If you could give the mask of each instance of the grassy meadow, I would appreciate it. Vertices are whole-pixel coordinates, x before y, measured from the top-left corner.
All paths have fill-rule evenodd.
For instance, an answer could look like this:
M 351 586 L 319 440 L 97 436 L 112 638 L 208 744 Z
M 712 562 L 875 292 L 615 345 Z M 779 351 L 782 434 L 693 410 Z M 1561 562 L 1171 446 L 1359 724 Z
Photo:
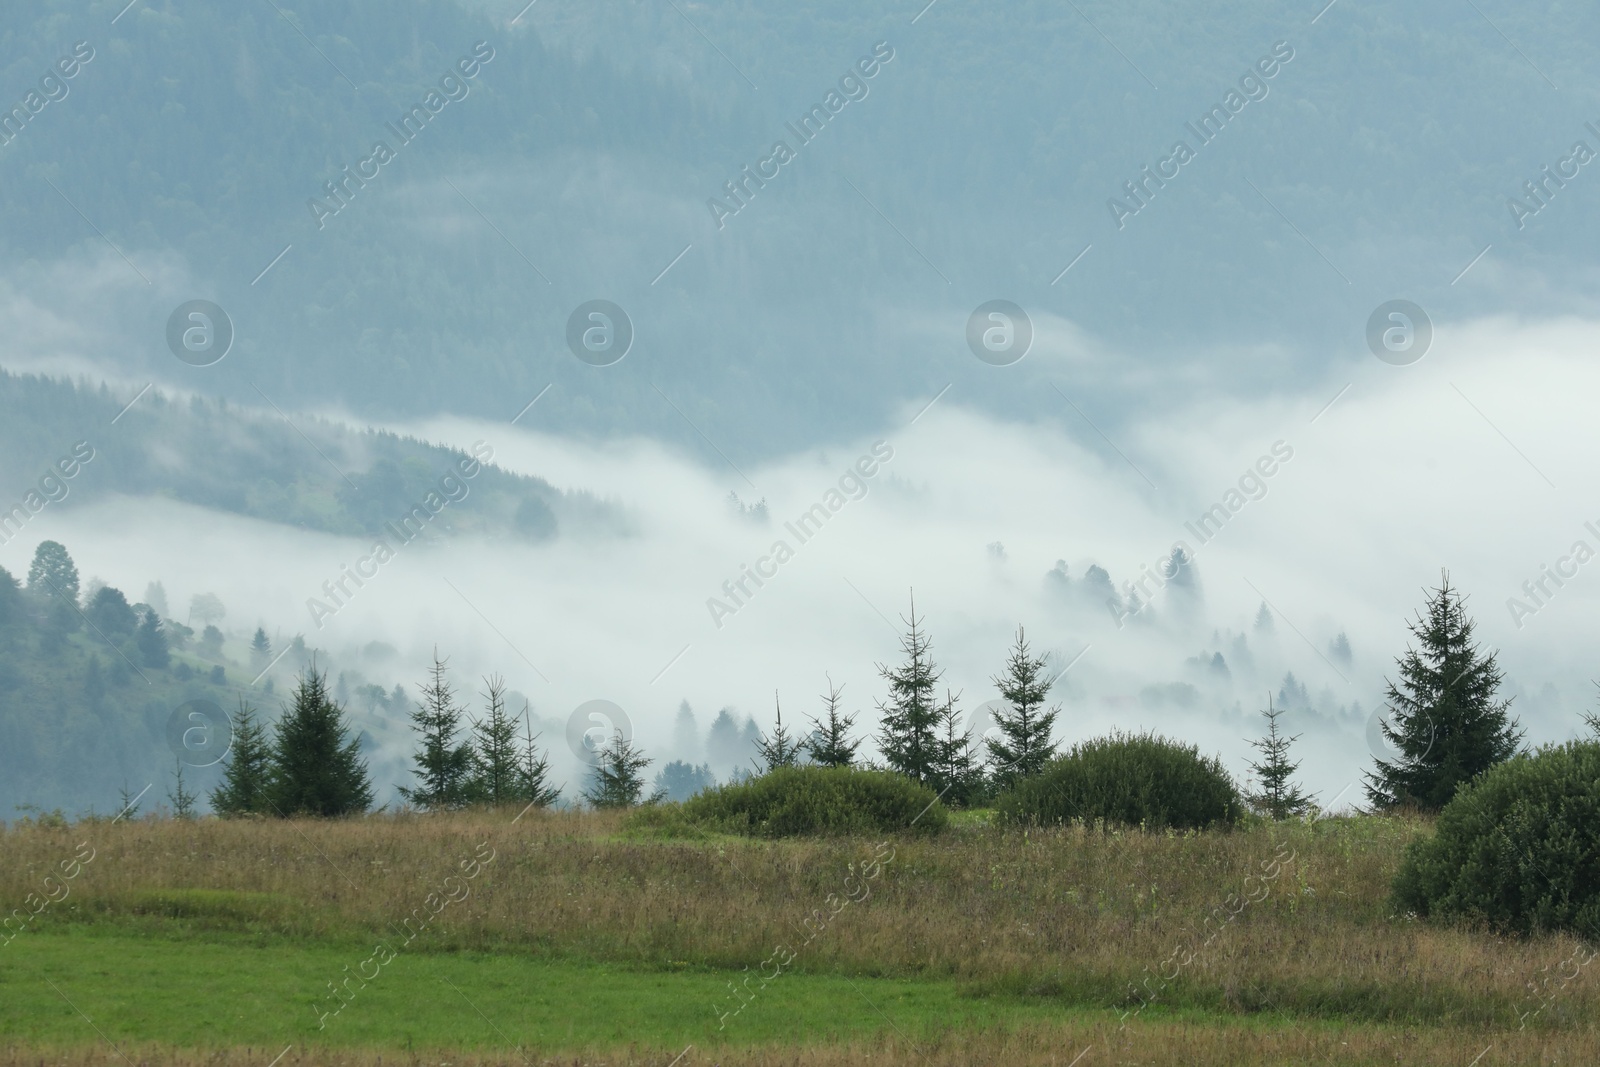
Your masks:
M 475 812 L 333 821 L 159 820 L 16 826 L 0 833 L 0 897 L 13 922 L 0 936 L 0 1063 L 271 1064 L 341 1063 L 804 1064 L 867 1063 L 1503 1064 L 1600 1063 L 1600 984 L 1569 937 L 1520 940 L 1393 915 L 1388 887 L 1407 843 L 1431 831 L 1425 820 L 1355 816 L 1197 834 L 997 829 L 982 812 L 959 814 L 943 835 L 758 841 L 712 835 L 676 839 L 610 812 Z

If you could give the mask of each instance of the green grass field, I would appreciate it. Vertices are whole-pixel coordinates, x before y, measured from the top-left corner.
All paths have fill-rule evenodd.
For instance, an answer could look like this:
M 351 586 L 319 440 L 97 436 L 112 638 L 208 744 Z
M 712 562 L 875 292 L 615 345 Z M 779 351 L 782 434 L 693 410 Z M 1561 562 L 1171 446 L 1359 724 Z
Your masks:
M 1570 938 L 1506 939 L 1484 931 L 1432 927 L 1389 910 L 1387 883 L 1405 846 L 1428 826 L 1394 820 L 1348 820 L 1202 834 L 1007 832 L 968 817 L 939 837 L 898 840 L 868 899 L 840 908 L 808 945 L 805 922 L 879 844 L 868 839 L 661 841 L 630 836 L 613 815 L 548 813 L 513 824 L 499 813 L 326 822 L 146 821 L 0 831 L 0 901 L 21 903 L 85 839 L 97 850 L 63 898 L 0 948 L 0 1067 L 103 1063 L 240 1064 L 408 1063 L 733 1064 L 955 1063 L 1098 1064 L 1527 1064 L 1600 1062 L 1600 981 L 1592 974 L 1551 982 L 1577 945 Z M 397 927 L 477 849 L 495 856 L 409 945 L 379 967 L 374 945 L 398 946 Z M 1293 854 L 1264 897 L 1218 928 L 1206 924 L 1265 859 Z M 1143 997 L 1177 945 L 1193 949 L 1193 963 Z M 797 950 L 790 966 L 765 983 L 778 945 Z M 729 1017 L 734 982 L 751 990 L 746 1008 Z M 349 978 L 348 1002 L 335 1014 L 329 987 Z
M 321 1027 L 312 999 L 370 955 L 372 946 L 264 944 L 249 937 L 141 937 L 114 930 L 71 928 L 19 938 L 0 956 L 0 1040 L 60 1046 L 92 1041 L 98 1031 L 112 1042 L 202 1048 L 310 1043 L 331 1048 L 586 1048 L 638 1042 L 658 1046 L 789 1043 L 873 1036 L 886 1029 L 924 1040 L 949 1028 L 986 1029 L 1060 1020 L 1062 1009 L 1036 999 L 966 996 L 957 982 L 859 978 L 838 975 L 782 974 L 755 995 L 746 1008 L 719 1029 L 717 1013 L 729 1009 L 729 984 L 741 974 L 685 969 L 672 971 L 538 958 L 527 954 L 401 952 L 345 1005 Z

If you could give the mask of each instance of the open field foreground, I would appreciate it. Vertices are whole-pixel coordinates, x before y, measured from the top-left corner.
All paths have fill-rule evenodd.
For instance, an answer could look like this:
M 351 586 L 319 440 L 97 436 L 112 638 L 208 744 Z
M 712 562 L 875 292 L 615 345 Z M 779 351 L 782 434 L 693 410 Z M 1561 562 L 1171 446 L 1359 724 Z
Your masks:
M 0 1063 L 13 1064 L 129 1062 L 269 1064 L 328 1063 L 626 1063 L 817 1064 L 850 1063 L 1162 1063 L 1600 1063 L 1600 996 L 1580 945 L 1564 936 L 1520 941 L 1391 915 L 1387 887 L 1406 843 L 1430 831 L 1425 822 L 1353 817 L 1196 835 L 1000 830 L 968 815 L 939 837 L 754 842 L 728 838 L 660 840 L 637 836 L 615 813 L 476 813 L 336 822 L 176 820 L 15 827 L 0 837 L 0 899 L 22 903 L 0 953 Z

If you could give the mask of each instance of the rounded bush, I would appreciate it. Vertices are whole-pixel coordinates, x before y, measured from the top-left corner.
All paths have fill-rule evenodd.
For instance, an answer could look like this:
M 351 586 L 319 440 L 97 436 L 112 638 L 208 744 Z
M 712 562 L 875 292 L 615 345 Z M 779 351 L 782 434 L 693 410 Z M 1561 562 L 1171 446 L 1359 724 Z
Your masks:
M 947 826 L 948 813 L 932 790 L 894 772 L 808 766 L 780 768 L 760 776 L 702 792 L 683 803 L 682 812 L 686 820 L 729 832 L 771 837 L 823 834 L 864 834 L 901 831 L 936 832 Z
M 1233 824 L 1242 815 L 1242 804 L 1236 785 L 1217 757 L 1199 755 L 1198 747 L 1152 734 L 1116 734 L 1083 742 L 1049 763 L 1040 775 L 1027 779 L 999 798 L 996 805 L 1000 819 L 1013 823 L 1105 822 L 1157 829 L 1196 829 Z
M 1397 907 L 1424 916 L 1482 922 L 1496 929 L 1520 933 L 1568 930 L 1591 937 L 1600 936 L 1600 742 L 1572 742 L 1518 756 L 1485 772 L 1462 788 L 1440 813 L 1433 837 L 1411 845 L 1393 884 Z

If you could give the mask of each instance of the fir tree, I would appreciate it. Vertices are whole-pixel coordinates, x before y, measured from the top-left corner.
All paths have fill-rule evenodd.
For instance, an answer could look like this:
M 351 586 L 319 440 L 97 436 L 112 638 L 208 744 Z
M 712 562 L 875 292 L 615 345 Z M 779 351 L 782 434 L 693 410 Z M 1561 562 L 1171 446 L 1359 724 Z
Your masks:
M 842 688 L 834 686 L 829 676 L 827 694 L 822 697 L 825 711 L 825 719 L 812 718 L 813 731 L 803 743 L 812 762 L 825 767 L 849 767 L 854 765 L 856 752 L 862 741 L 850 739 L 849 734 L 857 715 L 845 715 L 840 712 Z
M 282 816 L 307 815 L 329 817 L 365 812 L 373 799 L 366 763 L 360 757 L 358 740 L 349 736 L 343 709 L 328 696 L 326 676 L 313 668 L 300 676 L 292 701 L 276 725 L 272 753 L 272 770 L 269 788 L 269 806 Z
M 160 618 L 153 609 L 147 609 L 139 625 L 135 639 L 144 666 L 159 669 L 165 669 L 170 664 L 170 654 L 166 635 Z
M 680 704 L 674 724 L 673 741 L 677 754 L 689 761 L 699 758 L 701 746 L 695 715 L 687 700 L 683 700 Z
M 1381 725 L 1383 736 L 1399 755 L 1393 762 L 1375 759 L 1375 769 L 1367 774 L 1366 793 L 1376 809 L 1391 809 L 1405 804 L 1436 812 L 1452 798 L 1459 787 L 1483 771 L 1514 756 L 1523 733 L 1509 713 L 1510 701 L 1495 699 L 1503 675 L 1493 654 L 1483 655 L 1471 639 L 1476 625 L 1466 614 L 1463 596 L 1449 586 L 1448 573 L 1443 573 L 1440 587 L 1432 591 L 1425 609 L 1407 627 L 1420 644 L 1397 660 L 1401 684 L 1388 683 L 1388 720 Z
M 271 661 L 271 642 L 263 627 L 258 627 L 250 643 L 252 665 L 256 670 L 264 669 Z
M 140 795 L 132 792 L 125 779 L 119 791 L 119 815 L 113 820 L 125 818 L 131 820 L 136 817 L 139 809 L 138 803 Z
M 1059 707 L 1044 709 L 1044 701 L 1054 681 L 1045 677 L 1046 658 L 1032 656 L 1020 625 L 1007 662 L 1006 674 L 992 679 L 1008 707 L 995 712 L 995 722 L 1003 736 L 986 740 L 987 753 L 996 787 L 1008 788 L 1022 779 L 1037 775 L 1055 754 L 1057 746 L 1050 739 Z
M 781 767 L 788 767 L 796 765 L 803 750 L 803 744 L 791 738 L 782 721 L 780 704 L 775 690 L 775 704 L 777 708 L 777 724 L 773 733 L 770 737 L 764 734 L 754 743 L 761 760 L 765 763 L 765 772 L 770 772 Z
M 220 815 L 267 814 L 270 810 L 268 797 L 271 778 L 271 749 L 265 728 L 256 721 L 254 709 L 240 698 L 237 710 L 230 716 L 232 739 L 222 782 L 210 795 L 211 807 Z
M 430 809 L 458 808 L 468 802 L 474 766 L 473 748 L 469 742 L 457 742 L 464 711 L 456 704 L 454 692 L 446 677 L 448 665 L 435 654 L 429 680 L 423 684 L 419 703 L 410 716 L 413 727 L 419 735 L 419 745 L 413 757 L 416 776 L 422 784 L 414 790 L 399 786 L 399 793 L 407 802 Z
M 655 789 L 669 801 L 681 802 L 706 789 L 713 787 L 717 783 L 708 764 L 696 766 L 681 760 L 668 763 L 658 772 L 654 780 Z
M 594 808 L 611 808 L 628 807 L 638 804 L 645 782 L 642 772 L 652 761 L 644 756 L 618 728 L 612 738 L 599 753 L 599 762 L 594 769 L 590 785 L 581 794 Z M 649 799 L 653 803 L 662 798 L 658 792 Z
M 168 792 L 168 799 L 172 802 L 174 817 L 186 820 L 194 818 L 197 795 L 187 790 L 184 778 L 184 766 L 181 759 L 175 761 L 175 780 L 173 788 Z
M 485 678 L 486 715 L 472 724 L 473 743 L 471 749 L 473 766 L 465 789 L 471 799 L 495 806 L 513 802 L 519 796 L 518 777 L 521 771 L 515 718 L 507 714 L 505 706 L 505 681 L 500 675 Z
M 540 807 L 546 807 L 556 803 L 560 797 L 562 789 L 548 785 L 548 756 L 539 752 L 535 745 L 538 736 L 531 731 L 531 715 L 529 707 L 525 701 L 523 712 L 525 731 L 517 781 L 517 798 L 520 802 Z
M 1250 742 L 1262 755 L 1262 761 L 1247 764 L 1261 787 L 1258 792 L 1246 794 L 1244 798 L 1254 812 L 1277 821 L 1299 817 L 1310 812 L 1315 806 L 1311 797 L 1305 795 L 1291 778 L 1299 766 L 1298 762 L 1290 763 L 1288 757 L 1289 747 L 1300 736 L 1286 737 L 1279 733 L 1278 720 L 1285 712 L 1274 707 L 1269 693 L 1269 708 L 1261 713 L 1268 723 L 1267 736 Z
M 710 760 L 721 769 L 740 764 L 740 742 L 739 727 L 729 708 L 724 706 L 718 713 L 708 730 L 706 746 Z
M 1582 713 L 1582 717 L 1585 723 L 1596 736 L 1596 740 L 1600 740 L 1600 713 L 1586 711 Z M 1596 682 L 1597 687 L 1600 687 L 1600 682 Z
M 889 684 L 888 699 L 877 704 L 881 717 L 878 744 L 889 768 L 927 785 L 934 779 L 938 756 L 937 731 L 940 715 L 934 696 L 935 687 L 942 674 L 935 666 L 930 655 L 931 642 L 915 612 L 913 595 L 910 618 L 902 617 L 908 629 L 901 639 L 901 649 L 906 658 L 901 667 L 891 668 L 879 663 L 878 672 Z
M 960 697 L 947 691 L 946 700 L 938 708 L 937 729 L 934 742 L 935 756 L 933 772 L 927 783 L 949 804 L 960 807 L 970 806 L 981 798 L 984 791 L 983 775 L 977 750 L 971 737 L 963 727 L 957 705 Z

